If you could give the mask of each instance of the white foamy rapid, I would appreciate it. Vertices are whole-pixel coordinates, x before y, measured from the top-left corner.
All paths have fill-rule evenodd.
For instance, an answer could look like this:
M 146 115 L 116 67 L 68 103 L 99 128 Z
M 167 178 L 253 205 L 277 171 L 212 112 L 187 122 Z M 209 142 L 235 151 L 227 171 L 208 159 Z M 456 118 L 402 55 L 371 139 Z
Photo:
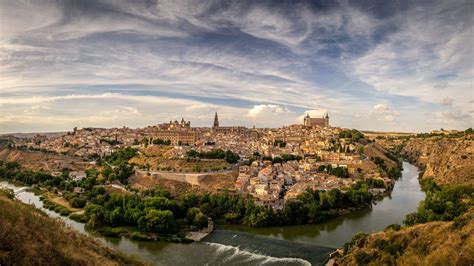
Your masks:
M 215 243 L 206 242 L 204 243 L 216 249 L 216 254 L 213 258 L 213 261 L 219 260 L 223 263 L 234 264 L 248 264 L 253 262 L 259 265 L 273 264 L 284 265 L 311 265 L 311 263 L 303 259 L 297 258 L 283 258 L 273 257 L 265 255 L 259 254 L 253 251 L 242 250 L 238 247 L 237 247 Z

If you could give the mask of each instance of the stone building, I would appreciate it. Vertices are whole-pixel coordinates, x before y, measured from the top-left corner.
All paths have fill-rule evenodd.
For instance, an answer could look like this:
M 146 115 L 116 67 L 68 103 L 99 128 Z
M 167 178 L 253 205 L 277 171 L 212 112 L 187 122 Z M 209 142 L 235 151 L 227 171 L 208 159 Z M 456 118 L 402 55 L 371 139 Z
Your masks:
M 191 127 L 191 122 L 189 121 L 185 121 L 183 117 L 180 123 L 177 120 L 173 121 L 171 121 L 168 123 L 159 124 L 158 126 L 160 129 L 167 130 L 189 130 Z
M 326 114 L 326 115 L 321 118 L 312 118 L 307 114 L 304 119 L 304 126 L 309 127 L 319 126 L 322 127 L 329 127 L 329 117 L 327 113 Z
M 184 144 L 192 145 L 196 143 L 197 137 L 196 133 L 191 131 L 171 130 L 161 130 L 163 131 L 158 131 L 153 133 L 151 137 L 171 141 L 171 144 L 175 145 Z
M 242 126 L 226 126 L 224 127 L 220 126 L 217 112 L 216 112 L 214 117 L 213 128 L 212 126 L 212 131 L 216 133 L 228 134 L 232 133 L 237 134 L 242 134 L 247 132 L 247 128 Z

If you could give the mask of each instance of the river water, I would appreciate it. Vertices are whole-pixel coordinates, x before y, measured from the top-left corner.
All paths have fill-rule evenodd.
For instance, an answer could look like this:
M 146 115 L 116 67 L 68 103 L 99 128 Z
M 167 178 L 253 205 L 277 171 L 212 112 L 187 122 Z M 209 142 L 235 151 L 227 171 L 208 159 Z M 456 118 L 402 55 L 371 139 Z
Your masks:
M 186 244 L 136 241 L 125 238 L 113 238 L 92 236 L 107 246 L 135 256 L 157 265 L 293 265 L 319 265 L 324 263 L 327 254 L 351 239 L 354 234 L 361 231 L 369 233 L 382 230 L 389 224 L 402 222 L 406 214 L 415 211 L 419 203 L 425 196 L 421 189 L 417 179 L 418 172 L 415 166 L 404 162 L 402 176 L 396 183 L 391 195 L 379 201 L 372 207 L 331 220 L 325 223 L 313 225 L 259 228 L 251 228 L 240 226 L 221 226 L 201 242 Z M 58 217 L 70 226 L 85 234 L 84 224 L 76 222 L 43 208 L 43 203 L 31 192 L 22 191 L 17 194 L 17 198 L 26 203 L 33 204 L 53 217 Z M 0 186 L 8 187 L 17 190 L 21 188 L 6 182 L 0 182 Z

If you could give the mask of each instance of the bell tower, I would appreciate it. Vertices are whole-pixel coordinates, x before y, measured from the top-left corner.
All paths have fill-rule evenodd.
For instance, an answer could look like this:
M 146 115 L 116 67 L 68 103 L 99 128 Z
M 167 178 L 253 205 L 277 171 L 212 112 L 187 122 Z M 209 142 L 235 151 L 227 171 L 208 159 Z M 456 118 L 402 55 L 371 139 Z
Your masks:
M 307 113 L 305 117 L 304 118 L 304 126 L 311 126 L 310 119 L 310 117 L 308 113 Z

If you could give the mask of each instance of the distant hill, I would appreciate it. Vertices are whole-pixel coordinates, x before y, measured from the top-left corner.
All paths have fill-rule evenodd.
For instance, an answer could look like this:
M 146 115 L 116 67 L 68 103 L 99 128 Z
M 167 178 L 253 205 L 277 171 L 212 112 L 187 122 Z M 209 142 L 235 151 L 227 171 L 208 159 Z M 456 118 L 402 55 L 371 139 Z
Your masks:
M 135 259 L 127 257 L 118 252 L 105 247 L 100 244 L 96 241 L 71 229 L 66 227 L 62 221 L 50 218 L 44 213 L 38 210 L 34 207 L 11 199 L 2 190 L 0 193 L 0 265 L 143 265 L 143 263 Z
M 33 151 L 25 151 L 10 149 L 0 149 L 0 160 L 6 162 L 16 162 L 20 164 L 26 168 L 37 171 L 42 169 L 46 171 L 59 171 L 64 168 L 67 168 L 79 170 L 84 170 L 90 167 L 89 162 L 85 161 L 81 158 L 55 154 L 50 154 L 41 152 Z
M 35 132 L 31 133 L 16 133 L 0 134 L 0 139 L 6 136 L 12 136 L 18 138 L 31 138 L 39 134 L 40 135 L 46 136 L 49 137 L 62 135 L 66 135 L 68 133 L 66 132 Z
M 372 131 L 364 130 L 366 131 L 361 131 L 365 136 L 371 139 L 378 137 L 391 137 L 410 136 L 414 135 L 417 133 L 405 132 L 388 132 L 376 131 Z
M 8 147 L 8 146 L 14 144 L 17 140 L 18 142 L 18 138 L 12 135 L 1 135 L 0 138 L 0 149 L 2 149 Z

